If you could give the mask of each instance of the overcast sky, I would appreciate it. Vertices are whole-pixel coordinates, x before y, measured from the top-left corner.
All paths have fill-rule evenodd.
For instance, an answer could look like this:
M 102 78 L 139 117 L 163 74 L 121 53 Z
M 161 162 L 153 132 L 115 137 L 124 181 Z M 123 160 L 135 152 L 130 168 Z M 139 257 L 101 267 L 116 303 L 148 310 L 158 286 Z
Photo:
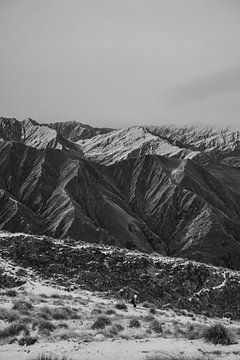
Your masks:
M 0 0 L 0 115 L 22 119 L 30 116 L 40 122 L 76 120 L 98 126 L 109 126 L 118 128 L 138 124 L 160 124 L 164 122 L 184 123 L 189 122 L 213 123 L 223 125 L 240 122 L 240 0 Z

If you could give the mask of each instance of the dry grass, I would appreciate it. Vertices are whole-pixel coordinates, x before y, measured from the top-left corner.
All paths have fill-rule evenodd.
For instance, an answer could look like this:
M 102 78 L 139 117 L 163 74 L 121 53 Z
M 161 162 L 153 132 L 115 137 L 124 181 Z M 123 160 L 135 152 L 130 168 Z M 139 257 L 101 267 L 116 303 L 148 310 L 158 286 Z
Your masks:
M 25 314 L 23 313 L 27 313 L 32 310 L 33 310 L 33 305 L 30 301 L 21 299 L 20 299 L 16 301 L 15 301 L 13 305 L 13 310 L 15 310 L 20 311 L 18 312 Z
M 48 354 L 39 354 L 38 356 L 30 359 L 31 360 L 71 360 L 67 355 L 59 356 Z
M 78 319 L 81 317 L 80 316 L 75 308 L 74 310 L 72 307 L 63 306 L 65 307 L 63 307 L 44 306 L 40 308 L 38 313 L 40 317 L 46 320 L 50 320 L 52 319 L 59 320 L 63 320 Z
M 24 324 L 20 322 L 16 322 L 7 326 L 0 330 L 0 339 L 4 339 L 8 337 L 13 337 L 17 335 L 21 332 L 25 333 L 27 335 L 29 334 L 29 330 L 25 323 Z
M 9 321 L 7 322 L 12 322 L 18 320 L 20 317 L 19 312 L 15 310 L 11 309 L 3 308 L 5 307 L 0 307 L 0 320 Z

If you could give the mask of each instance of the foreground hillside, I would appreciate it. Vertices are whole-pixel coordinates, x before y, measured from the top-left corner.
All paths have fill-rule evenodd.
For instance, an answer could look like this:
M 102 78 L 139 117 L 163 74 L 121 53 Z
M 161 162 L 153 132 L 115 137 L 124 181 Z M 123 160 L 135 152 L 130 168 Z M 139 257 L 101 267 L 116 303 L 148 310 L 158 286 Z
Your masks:
M 55 356 L 60 360 L 64 354 L 70 360 L 85 359 L 92 360 L 153 359 L 157 360 L 176 359 L 200 359 L 205 360 L 214 359 L 237 360 L 240 354 L 239 350 L 240 318 L 239 306 L 240 296 L 240 273 L 181 259 L 173 259 L 156 255 L 149 255 L 117 248 L 70 241 L 65 242 L 47 237 L 2 232 L 0 238 L 0 360 L 37 360 L 40 354 Z M 134 293 L 138 294 L 137 309 L 133 308 L 129 301 Z M 217 332 L 212 338 L 208 335 L 212 328 Z M 224 335 L 219 335 L 217 331 L 219 326 Z
M 9 231 L 51 236 L 62 239 L 70 239 L 92 243 L 101 243 L 139 251 L 186 258 L 232 269 L 240 269 L 240 211 L 239 132 L 227 130 L 201 129 L 190 127 L 134 127 L 120 130 L 98 129 L 75 122 L 42 125 L 31 119 L 20 122 L 15 119 L 0 118 L 0 229 Z
M 53 284 L 59 285 L 71 290 L 78 288 L 103 292 L 124 298 L 129 298 L 133 291 L 138 292 L 140 301 L 148 300 L 162 307 L 185 309 L 210 316 L 226 316 L 232 318 L 240 318 L 239 308 L 240 298 L 240 273 L 182 259 L 173 259 L 157 255 L 148 255 L 137 252 L 130 252 L 124 249 L 94 245 L 71 241 L 61 241 L 46 237 L 39 237 L 30 235 L 2 233 L 0 239 L 0 251 L 1 259 L 13 266 L 13 271 L 7 272 L 2 264 L 1 273 L 2 286 L 11 286 L 23 284 L 29 279 L 29 273 L 39 277 Z M 16 266 L 18 271 L 14 273 Z

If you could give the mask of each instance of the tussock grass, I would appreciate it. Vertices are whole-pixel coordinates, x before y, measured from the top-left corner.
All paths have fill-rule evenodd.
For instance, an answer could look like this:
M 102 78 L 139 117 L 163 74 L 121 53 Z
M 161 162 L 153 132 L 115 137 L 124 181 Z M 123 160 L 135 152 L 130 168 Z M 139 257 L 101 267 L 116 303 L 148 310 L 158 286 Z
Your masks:
M 15 301 L 13 305 L 13 310 L 17 310 L 21 313 L 27 313 L 32 310 L 33 310 L 33 305 L 30 301 L 26 300 L 24 300 L 20 299 L 20 300 Z
M 7 326 L 0 330 L 0 339 L 3 339 L 8 337 L 12 337 L 17 335 L 21 332 L 23 332 L 27 335 L 29 334 L 29 330 L 26 324 L 20 323 L 21 322 L 16 322 Z
M 59 356 L 48 354 L 39 354 L 38 356 L 30 359 L 31 360 L 71 360 L 67 355 Z
M 55 319 L 56 320 L 63 320 L 78 319 L 81 317 L 80 316 L 77 311 L 78 310 L 66 306 L 62 307 L 44 306 L 39 309 L 39 316 L 44 319 L 47 320 Z
M 107 325 L 111 325 L 111 319 L 109 317 L 103 316 L 99 316 L 96 320 L 92 326 L 92 329 L 102 329 L 106 327 Z
M 235 344 L 236 342 L 236 340 L 235 340 L 232 332 L 227 328 L 221 324 L 217 324 L 208 328 L 204 331 L 203 335 L 206 341 L 210 342 L 214 344 L 229 345 Z
M 7 322 L 12 322 L 17 321 L 20 317 L 19 312 L 15 310 L 11 309 L 3 308 L 5 307 L 0 307 L 0 320 L 9 321 Z
M 41 319 L 36 323 L 38 324 L 36 324 L 40 332 L 50 332 L 54 331 L 57 327 L 54 323 L 48 320 Z
M 162 325 L 161 324 L 158 320 L 154 319 L 153 322 L 152 320 L 149 326 L 150 330 L 151 330 L 157 333 L 162 333 L 163 331 Z
M 115 304 L 115 308 L 119 310 L 128 311 L 128 308 L 126 304 L 122 302 L 118 302 L 120 303 Z

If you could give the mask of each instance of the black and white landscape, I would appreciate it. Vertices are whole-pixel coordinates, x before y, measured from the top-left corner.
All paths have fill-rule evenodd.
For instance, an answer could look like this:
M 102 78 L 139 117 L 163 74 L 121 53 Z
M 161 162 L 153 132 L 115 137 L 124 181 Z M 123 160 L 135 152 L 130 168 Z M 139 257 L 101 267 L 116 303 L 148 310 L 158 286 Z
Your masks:
M 0 0 L 0 352 L 0 360 L 240 360 L 240 59 L 240 0 Z
M 41 352 L 47 346 L 48 352 L 63 351 L 68 355 L 72 353 L 71 338 L 80 345 L 87 341 L 94 354 L 101 349 L 103 358 L 107 351 L 118 359 L 108 339 L 116 340 L 120 348 L 129 340 L 128 359 L 138 357 L 141 350 L 155 354 L 159 343 L 171 355 L 170 338 L 181 339 L 180 348 L 197 354 L 206 330 L 219 323 L 231 332 L 229 340 L 220 338 L 221 353 L 227 354 L 224 345 L 231 345 L 233 353 L 228 352 L 231 360 L 233 354 L 238 354 L 240 283 L 240 203 L 240 132 L 229 129 L 163 126 L 155 127 L 136 126 L 124 129 L 95 128 L 76 122 L 40 124 L 30 118 L 23 121 L 1 117 L 0 122 L 0 188 L 0 225 L 1 285 L 2 289 L 1 298 L 8 306 L 0 308 L 0 318 L 10 324 L 2 330 L 3 354 L 10 353 L 9 360 L 16 356 L 14 348 L 9 342 L 32 346 L 32 353 Z M 134 293 L 138 294 L 138 306 L 135 311 L 128 302 Z M 5 336 L 6 328 L 16 323 L 25 324 Z M 149 346 L 136 348 L 136 339 L 147 339 Z M 213 353 L 215 345 L 207 345 L 206 353 Z M 67 320 L 66 329 L 62 331 L 60 320 Z M 20 349 L 19 359 L 26 359 Z M 101 325 L 93 325 L 99 320 Z

